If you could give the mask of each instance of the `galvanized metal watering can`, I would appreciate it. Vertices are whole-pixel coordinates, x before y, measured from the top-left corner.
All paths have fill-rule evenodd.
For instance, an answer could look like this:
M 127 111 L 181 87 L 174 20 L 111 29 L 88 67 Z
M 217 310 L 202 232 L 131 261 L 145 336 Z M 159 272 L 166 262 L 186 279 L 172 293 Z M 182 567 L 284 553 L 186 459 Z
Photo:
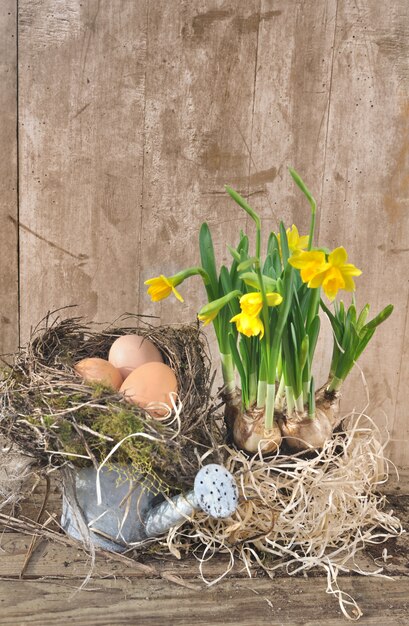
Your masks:
M 217 518 L 227 518 L 236 510 L 238 503 L 238 492 L 235 479 L 222 465 L 210 464 L 200 469 L 195 478 L 193 490 L 166 500 L 153 494 L 143 483 L 143 478 L 135 472 L 131 473 L 128 467 L 118 465 L 102 468 L 99 473 L 93 468 L 85 468 L 77 471 L 75 477 L 75 498 L 82 515 L 82 521 L 88 527 L 92 544 L 114 552 L 123 552 L 134 544 L 151 537 L 159 536 L 184 519 L 192 515 L 195 510 L 202 510 L 211 516 Z M 66 494 L 64 494 L 61 524 L 67 534 L 76 539 L 82 539 L 79 520 L 72 507 Z

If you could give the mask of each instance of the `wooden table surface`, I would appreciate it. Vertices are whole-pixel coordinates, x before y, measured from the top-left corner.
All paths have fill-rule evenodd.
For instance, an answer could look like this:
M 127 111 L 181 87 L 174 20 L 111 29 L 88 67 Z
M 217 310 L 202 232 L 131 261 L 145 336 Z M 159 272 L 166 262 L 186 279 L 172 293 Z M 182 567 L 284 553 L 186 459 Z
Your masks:
M 239 626 L 290 625 L 333 626 L 347 623 L 335 598 L 326 593 L 326 577 L 318 572 L 305 577 L 278 575 L 272 580 L 258 571 L 251 580 L 238 566 L 221 582 L 208 588 L 200 581 L 198 562 L 193 558 L 178 561 L 172 556 L 165 558 L 152 557 L 140 563 L 100 552 L 91 580 L 79 591 L 90 569 L 90 560 L 86 553 L 77 546 L 45 539 L 39 539 L 23 577 L 19 578 L 33 537 L 3 523 L 0 538 L 0 626 L 58 626 L 68 624 L 79 626 L 134 624 L 145 624 L 150 626 L 189 625 L 193 624 L 214 626 L 232 624 Z M 394 579 L 386 579 L 355 575 L 342 576 L 339 580 L 341 589 L 354 597 L 363 612 L 359 624 L 375 626 L 409 625 L 409 535 L 404 535 L 385 544 L 391 557 L 385 562 L 385 572 Z M 386 488 L 390 505 L 398 514 L 405 528 L 409 529 L 409 472 L 402 473 L 400 483 L 390 482 Z M 34 520 L 41 505 L 43 486 L 39 485 L 31 498 L 23 504 L 22 515 Z M 51 494 L 46 512 L 59 509 L 60 495 L 56 488 Z M 221 571 L 221 560 L 214 559 L 206 569 L 210 578 Z M 362 561 L 362 568 L 374 569 L 374 555 L 368 553 Z

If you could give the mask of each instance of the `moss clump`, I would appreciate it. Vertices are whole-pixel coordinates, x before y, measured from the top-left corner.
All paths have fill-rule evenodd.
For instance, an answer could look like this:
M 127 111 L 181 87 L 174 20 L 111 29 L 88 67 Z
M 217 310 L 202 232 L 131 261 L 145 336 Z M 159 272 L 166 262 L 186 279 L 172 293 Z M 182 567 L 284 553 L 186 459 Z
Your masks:
M 145 477 L 146 486 L 155 492 L 168 491 L 169 487 L 161 477 L 160 467 L 164 458 L 168 463 L 168 453 L 167 446 L 160 440 L 162 427 L 160 423 L 156 424 L 157 429 L 155 434 L 147 433 L 146 422 L 134 409 L 112 405 L 111 412 L 101 413 L 92 419 L 91 424 L 92 429 L 101 434 L 110 437 L 116 442 L 124 441 L 113 456 L 111 460 L 124 464 L 130 464 Z M 114 445 L 100 438 L 95 444 L 99 448 L 100 456 L 104 459 Z M 156 436 L 159 441 L 153 441 L 144 435 Z

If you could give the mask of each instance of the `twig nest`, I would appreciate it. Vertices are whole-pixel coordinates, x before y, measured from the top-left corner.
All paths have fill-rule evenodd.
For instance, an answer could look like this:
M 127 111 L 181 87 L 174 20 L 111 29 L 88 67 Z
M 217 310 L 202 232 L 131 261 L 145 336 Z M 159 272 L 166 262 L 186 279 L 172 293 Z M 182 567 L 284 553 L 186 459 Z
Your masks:
M 264 415 L 264 409 L 254 409 L 249 413 L 241 413 L 236 416 L 233 427 L 233 439 L 236 446 L 250 453 L 257 453 L 259 450 L 264 453 L 270 453 L 276 451 L 279 447 L 282 440 L 281 431 L 274 421 L 272 429 L 267 431 L 265 428 Z
M 117 320 L 119 326 L 89 327 L 79 318 L 60 319 L 58 314 L 49 314 L 38 326 L 28 345 L 15 355 L 13 365 L 4 372 L 0 397 L 0 429 L 8 443 L 14 442 L 22 452 L 31 456 L 43 467 L 56 467 L 70 464 L 79 468 L 100 464 L 114 448 L 112 463 L 130 465 L 141 474 L 155 491 L 159 490 L 190 488 L 200 466 L 197 451 L 214 450 L 221 440 L 220 430 L 215 419 L 207 419 L 211 406 L 211 387 L 210 362 L 204 337 L 196 325 L 184 326 L 153 327 L 139 316 L 127 315 Z M 113 343 L 125 335 L 143 338 L 142 347 L 152 343 L 164 362 L 153 363 L 172 372 L 172 387 L 166 391 L 175 390 L 176 379 L 177 397 L 172 405 L 169 396 L 156 396 L 147 400 L 169 404 L 173 410 L 168 419 L 153 419 L 146 409 L 127 401 L 126 396 L 114 390 L 105 373 L 93 373 L 84 381 L 78 375 L 79 363 L 103 365 L 111 371 L 115 367 L 106 361 Z M 214 461 L 220 461 L 219 453 L 214 453 Z
M 311 417 L 307 415 L 287 417 L 280 420 L 280 429 L 287 445 L 293 451 L 314 450 L 322 448 L 327 440 L 331 438 L 333 431 L 331 424 L 325 412 L 317 408 L 315 417 Z

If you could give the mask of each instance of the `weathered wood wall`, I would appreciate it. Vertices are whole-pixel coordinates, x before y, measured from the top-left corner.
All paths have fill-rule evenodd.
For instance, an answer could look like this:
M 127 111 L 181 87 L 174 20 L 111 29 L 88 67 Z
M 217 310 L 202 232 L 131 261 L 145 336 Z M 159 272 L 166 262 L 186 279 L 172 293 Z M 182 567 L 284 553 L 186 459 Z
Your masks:
M 155 313 L 163 322 L 192 321 L 205 296 L 198 282 L 192 281 L 183 289 L 186 305 L 168 300 L 154 307 L 147 298 L 142 281 L 164 271 L 169 274 L 198 261 L 197 236 L 200 223 L 206 218 L 211 226 L 220 261 L 228 259 L 225 244 L 236 242 L 239 227 L 250 226 L 222 190 L 226 182 L 236 187 L 261 212 L 266 229 L 276 228 L 279 217 L 306 230 L 309 210 L 287 173 L 287 165 L 296 167 L 320 201 L 318 225 L 321 244 L 346 246 L 352 261 L 365 271 L 359 282 L 358 304 L 371 303 L 375 311 L 392 301 L 396 307 L 392 318 L 379 330 L 362 362 L 371 397 L 370 411 L 381 425 L 387 414 L 392 437 L 390 453 L 396 464 L 409 464 L 409 418 L 406 400 L 409 389 L 408 339 L 409 161 L 409 6 L 407 0 L 248 0 L 4 0 L 0 7 L 2 89 L 0 243 L 0 351 L 8 351 L 27 339 L 31 327 L 49 310 L 76 302 L 79 312 L 92 319 L 109 321 L 125 311 Z M 345 409 L 365 406 L 365 393 L 357 369 L 344 402 Z M 330 339 L 328 332 L 321 346 L 323 378 L 329 360 L 324 356 Z

